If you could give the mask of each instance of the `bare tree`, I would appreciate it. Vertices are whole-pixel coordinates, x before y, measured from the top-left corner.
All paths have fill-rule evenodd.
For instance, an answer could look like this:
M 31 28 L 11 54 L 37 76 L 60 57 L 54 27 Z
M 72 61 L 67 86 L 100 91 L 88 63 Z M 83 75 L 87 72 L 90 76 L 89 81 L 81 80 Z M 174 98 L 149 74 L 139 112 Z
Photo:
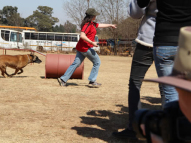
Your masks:
M 87 0 L 88 4 L 88 8 L 89 8 L 89 4 L 90 0 Z
M 99 21 L 103 22 L 117 24 L 118 26 L 120 22 L 126 18 L 127 18 L 127 4 L 125 0 L 97 0 L 96 3 L 98 11 L 102 14 L 101 15 L 99 18 Z M 114 53 L 117 54 L 117 41 L 119 33 L 118 27 L 117 29 L 109 29 L 111 34 L 112 38 L 115 39 L 115 44 L 116 42 L 114 49 Z
M 114 21 L 118 22 L 122 19 L 126 18 L 127 14 L 127 7 L 126 0 L 96 0 L 96 8 L 101 14 L 100 18 L 102 19 L 98 19 L 102 21 L 102 22 L 113 23 Z
M 104 23 L 118 23 L 123 20 L 127 18 L 127 4 L 126 0 L 69 0 L 71 1 L 65 0 L 64 3 L 63 7 L 65 12 L 67 13 L 68 17 L 72 19 L 72 21 L 76 23 L 79 27 L 85 15 L 85 11 L 90 7 L 92 7 L 96 9 L 100 14 L 97 18 L 98 21 Z
M 127 18 L 121 22 L 120 23 L 118 26 L 119 37 L 123 37 L 125 39 L 135 39 L 137 36 L 138 29 L 141 21 L 141 19 L 134 19 L 130 17 Z
M 68 17 L 70 17 L 75 24 L 80 27 L 82 21 L 85 15 L 85 11 L 87 10 L 89 5 L 91 5 L 91 1 L 90 0 L 86 1 L 88 0 L 73 0 L 67 1 L 65 0 L 63 7 L 65 12 L 67 13 Z

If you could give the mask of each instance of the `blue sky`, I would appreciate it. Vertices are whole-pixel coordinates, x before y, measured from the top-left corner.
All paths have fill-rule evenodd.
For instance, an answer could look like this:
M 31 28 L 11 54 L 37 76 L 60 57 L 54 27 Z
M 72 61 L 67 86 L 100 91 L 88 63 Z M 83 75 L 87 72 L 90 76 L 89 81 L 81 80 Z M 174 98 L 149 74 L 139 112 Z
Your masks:
M 63 8 L 64 2 L 64 0 L 1 0 L 0 9 L 3 9 L 4 6 L 14 6 L 18 7 L 18 13 L 20 13 L 21 17 L 25 18 L 33 14 L 33 11 L 37 10 L 37 7 L 40 6 L 47 6 L 53 8 L 53 16 L 58 18 L 59 19 L 59 23 L 57 24 L 64 24 L 67 19 L 68 21 L 68 18 L 65 13 Z

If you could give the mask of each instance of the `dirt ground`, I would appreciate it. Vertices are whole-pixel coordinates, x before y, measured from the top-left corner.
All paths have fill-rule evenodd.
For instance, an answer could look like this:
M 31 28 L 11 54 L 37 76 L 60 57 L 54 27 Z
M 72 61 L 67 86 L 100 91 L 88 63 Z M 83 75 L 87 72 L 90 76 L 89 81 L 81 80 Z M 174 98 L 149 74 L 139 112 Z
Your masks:
M 0 142 L 3 143 L 79 143 L 115 143 L 136 142 L 134 141 L 120 140 L 113 137 L 111 135 L 113 131 L 122 130 L 125 128 L 128 122 L 128 84 L 132 57 L 106 56 L 100 56 L 101 61 L 101 65 L 97 81 L 103 84 L 101 88 L 87 88 L 89 74 L 93 64 L 87 59 L 85 59 L 84 68 L 84 80 L 74 79 L 68 81 L 69 87 L 60 87 L 56 79 L 45 79 L 45 57 L 39 54 L 35 54 L 42 60 L 42 64 L 29 64 L 24 69 L 24 73 L 15 76 L 11 78 L 3 78 L 0 74 Z M 141 91 L 141 100 L 143 108 L 154 109 L 161 109 L 159 90 L 158 92 L 158 84 L 150 83 L 143 83 Z M 154 63 L 147 73 L 145 78 L 153 78 L 157 77 L 155 70 Z M 27 54 L 30 52 L 14 51 L 7 50 L 7 54 L 13 55 L 22 54 Z M 8 69 L 8 73 L 12 73 L 13 69 Z M 4 54 L 1 49 L 0 54 Z

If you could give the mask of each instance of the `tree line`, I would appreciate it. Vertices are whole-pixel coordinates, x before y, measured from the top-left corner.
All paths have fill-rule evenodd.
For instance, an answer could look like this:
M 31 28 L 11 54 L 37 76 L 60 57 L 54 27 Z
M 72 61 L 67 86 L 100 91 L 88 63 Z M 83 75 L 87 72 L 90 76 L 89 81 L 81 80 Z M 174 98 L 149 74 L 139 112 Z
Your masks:
M 6 6 L 1 10 L 0 11 L 0 25 L 16 26 L 27 27 L 33 27 L 37 29 L 38 31 L 55 32 L 62 32 L 75 33 L 77 29 L 77 27 L 76 25 L 71 23 L 68 21 L 67 20 L 64 24 L 56 25 L 55 24 L 59 22 L 59 19 L 55 17 L 52 16 L 53 12 L 53 8 L 46 6 L 39 6 L 36 8 L 38 9 L 32 12 L 34 13 L 26 18 L 22 18 L 18 12 L 18 8 L 16 7 L 10 6 Z
M 90 7 L 94 8 L 101 14 L 97 18 L 98 23 L 110 23 L 117 24 L 117 29 L 113 29 L 109 28 L 105 29 L 98 29 L 97 32 L 99 38 L 104 39 L 112 38 L 115 39 L 134 39 L 137 35 L 138 28 L 140 24 L 140 20 L 136 20 L 129 17 L 127 13 L 128 1 L 124 0 L 73 0 L 67 1 L 69 0 L 63 0 L 63 8 L 66 13 L 71 20 L 71 22 L 67 20 L 64 24 L 54 25 L 59 22 L 58 18 L 52 16 L 53 12 L 53 8 L 46 6 L 38 6 L 36 10 L 32 12 L 34 13 L 26 18 L 22 18 L 18 12 L 18 8 L 11 6 L 5 6 L 0 12 L 1 19 L 0 20 L 0 25 L 18 26 L 31 27 L 35 27 L 38 31 L 55 32 L 65 32 L 72 33 L 79 32 L 81 23 L 85 15 L 85 11 Z

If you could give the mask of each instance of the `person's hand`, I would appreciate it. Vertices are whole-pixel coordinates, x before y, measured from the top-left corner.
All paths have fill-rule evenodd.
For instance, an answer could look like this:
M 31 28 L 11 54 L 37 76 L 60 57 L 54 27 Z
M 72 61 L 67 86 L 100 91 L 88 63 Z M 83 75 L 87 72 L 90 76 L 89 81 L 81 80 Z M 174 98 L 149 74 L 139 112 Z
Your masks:
M 98 42 L 93 42 L 91 43 L 94 47 L 98 47 Z
M 116 26 L 118 25 L 114 24 L 113 24 L 109 27 L 115 28 L 113 29 L 118 28 Z
M 150 133 L 151 135 L 151 139 L 152 143 L 164 143 L 161 137 L 152 133 Z M 146 135 L 145 130 L 145 126 L 146 125 L 142 124 L 140 126 L 142 130 L 144 135 Z
M 155 134 L 151 133 L 151 139 L 152 143 L 164 143 L 161 137 Z

